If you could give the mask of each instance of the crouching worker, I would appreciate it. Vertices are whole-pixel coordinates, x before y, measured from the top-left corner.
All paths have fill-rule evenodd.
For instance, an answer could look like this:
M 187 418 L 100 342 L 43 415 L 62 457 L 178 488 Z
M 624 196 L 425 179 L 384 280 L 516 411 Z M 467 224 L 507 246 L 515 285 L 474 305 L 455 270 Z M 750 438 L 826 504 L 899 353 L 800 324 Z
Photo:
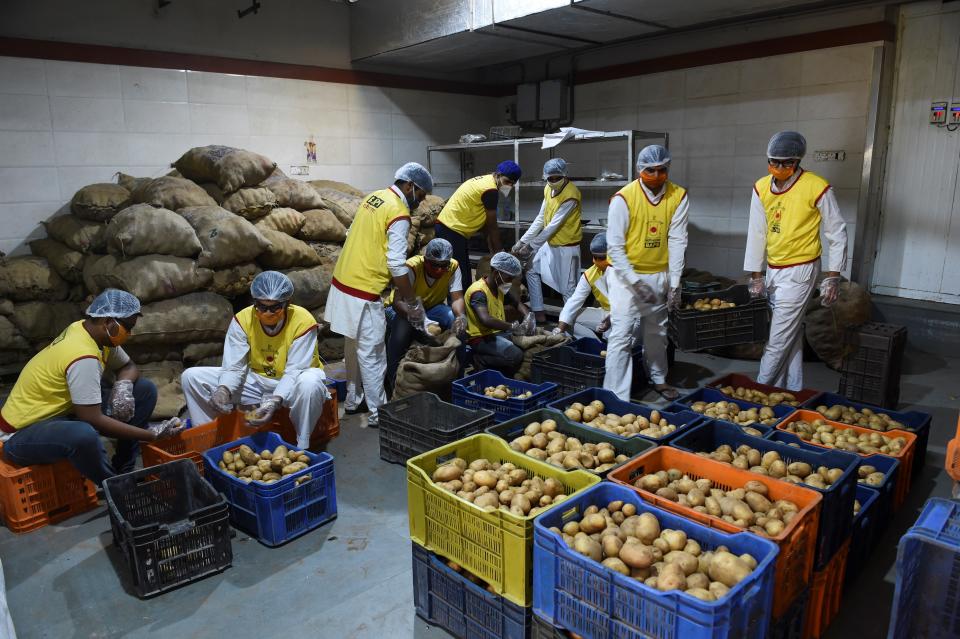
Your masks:
M 257 406 L 252 417 L 247 420 L 250 425 L 258 426 L 269 423 L 278 409 L 284 406 L 289 408 L 291 421 L 297 433 L 297 447 L 308 448 L 311 433 L 321 415 L 324 402 L 332 397 L 325 384 L 325 374 L 320 366 L 317 343 L 318 324 L 310 312 L 289 302 L 294 290 L 291 280 L 284 274 L 274 271 L 263 271 L 252 281 L 250 291 L 255 303 L 236 314 L 227 332 L 221 367 L 197 367 L 186 369 L 182 376 L 182 387 L 193 424 L 207 423 L 220 414 L 229 414 L 237 406 Z
M 598 334 L 604 333 L 610 329 L 610 307 L 607 295 L 608 291 L 605 275 L 609 264 L 607 257 L 607 245 L 605 232 L 595 235 L 590 244 L 593 263 L 581 276 L 573 294 L 565 303 L 559 317 L 558 327 L 553 330 L 554 334 L 566 332 L 573 328 L 573 333 L 576 338 L 596 338 Z M 599 307 L 583 307 L 591 293 Z
M 517 335 L 532 335 L 535 331 L 535 316 L 520 300 L 519 292 L 513 293 L 518 309 L 524 317 L 523 322 L 505 322 L 504 302 L 506 295 L 510 292 L 512 279 L 520 275 L 522 269 L 518 258 L 504 252 L 500 252 L 491 257 L 489 274 L 472 284 L 467 290 L 467 296 L 468 343 L 473 349 L 474 366 L 478 369 L 494 369 L 511 378 L 522 365 L 524 352 L 511 341 L 508 332 Z
M 180 431 L 180 420 L 176 417 L 148 427 L 148 422 L 157 402 L 156 386 L 149 380 L 140 377 L 138 369 L 121 347 L 133 331 L 140 313 L 140 304 L 137 298 L 126 292 L 108 288 L 95 298 L 87 309 L 85 319 L 73 323 L 26 364 L 0 412 L 0 439 L 4 440 L 3 453 L 7 461 L 20 465 L 48 464 L 67 459 L 87 478 L 99 485 L 108 477 L 133 471 L 139 451 L 139 441 L 150 442 Z M 101 435 L 117 439 L 115 456 L 109 461 L 100 439 Z M 116 374 L 112 386 L 102 378 L 105 368 Z

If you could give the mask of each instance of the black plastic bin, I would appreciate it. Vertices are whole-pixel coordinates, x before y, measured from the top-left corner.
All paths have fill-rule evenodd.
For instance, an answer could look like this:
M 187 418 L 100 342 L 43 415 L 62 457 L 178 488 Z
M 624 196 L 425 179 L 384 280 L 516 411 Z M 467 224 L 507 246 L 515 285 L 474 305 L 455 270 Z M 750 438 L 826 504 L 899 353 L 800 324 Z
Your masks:
M 842 362 L 839 393 L 848 399 L 881 407 L 895 409 L 899 402 L 902 362 L 907 336 L 907 329 L 903 326 L 869 322 L 854 328 L 848 329 L 845 335 L 845 355 Z
M 379 407 L 379 438 L 381 459 L 393 463 L 405 464 L 408 459 L 428 451 L 481 432 L 494 423 L 493 413 L 487 410 L 463 408 L 443 401 L 436 395 L 429 392 L 421 392 L 406 398 L 395 400 Z
M 685 351 L 694 351 L 710 348 L 766 341 L 769 333 L 770 311 L 766 298 L 751 299 L 746 285 L 735 285 L 725 290 L 682 295 L 681 308 L 669 313 L 669 336 L 678 349 Z M 684 310 L 683 306 L 703 298 L 710 299 L 716 298 L 737 304 L 734 308 L 706 311 Z

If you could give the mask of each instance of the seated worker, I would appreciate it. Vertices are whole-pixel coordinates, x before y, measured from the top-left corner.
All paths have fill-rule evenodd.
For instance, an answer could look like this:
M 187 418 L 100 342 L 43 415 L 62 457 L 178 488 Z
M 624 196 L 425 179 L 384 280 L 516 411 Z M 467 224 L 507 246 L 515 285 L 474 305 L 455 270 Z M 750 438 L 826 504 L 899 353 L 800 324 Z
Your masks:
M 443 331 L 453 327 L 458 335 L 465 332 L 467 326 L 461 274 L 458 261 L 452 258 L 453 248 L 447 240 L 435 238 L 425 246 L 424 254 L 411 257 L 406 262 L 409 269 L 407 275 L 416 296 L 422 301 L 427 319 L 437 322 Z M 388 392 L 392 391 L 399 363 L 409 348 L 422 324 L 415 328 L 407 319 L 407 307 L 395 294 L 391 294 L 390 305 L 385 310 L 388 326 L 386 386 Z M 446 304 L 448 294 L 451 299 L 451 306 Z
M 487 276 L 476 281 L 467 290 L 467 297 L 468 343 L 473 349 L 474 366 L 478 369 L 494 369 L 511 378 L 522 365 L 524 352 L 512 342 L 505 332 L 509 331 L 517 335 L 532 335 L 535 331 L 535 317 L 520 300 L 518 291 L 514 293 L 518 309 L 524 316 L 523 322 L 505 322 L 504 301 L 506 294 L 510 292 L 512 279 L 519 276 L 522 269 L 519 261 L 515 256 L 500 251 L 491 258 L 490 271 Z
M 595 338 L 610 328 L 609 305 L 605 275 L 608 265 L 606 236 L 604 232 L 593 236 L 590 246 L 593 261 L 593 265 L 584 271 L 579 279 L 573 295 L 566 301 L 559 317 L 558 327 L 553 330 L 555 334 L 567 332 L 572 328 L 575 338 Z M 599 307 L 582 307 L 592 293 Z
M 221 367 L 195 367 L 184 370 L 182 377 L 182 386 L 190 416 L 196 425 L 211 421 L 219 414 L 229 414 L 236 405 L 245 406 L 258 405 L 248 423 L 257 426 L 269 423 L 280 406 L 289 406 L 291 421 L 297 433 L 297 447 L 308 448 L 311 434 L 322 412 L 324 402 L 331 398 L 318 357 L 318 324 L 310 312 L 289 302 L 294 290 L 291 280 L 285 274 L 274 271 L 264 271 L 255 277 L 250 288 L 254 303 L 236 314 L 227 332 Z
M 0 412 L 0 438 L 6 460 L 18 465 L 51 464 L 67 458 L 82 475 L 99 485 L 107 478 L 133 471 L 139 452 L 139 441 L 149 442 L 180 432 L 180 420 L 176 417 L 148 427 L 148 422 L 157 402 L 156 386 L 149 380 L 140 377 L 138 369 L 121 347 L 131 334 L 141 312 L 138 298 L 124 291 L 106 289 L 95 298 L 85 312 L 85 319 L 74 322 L 25 365 Z M 116 452 L 112 460 L 108 460 L 100 436 L 117 438 Z M 116 380 L 111 387 L 103 378 L 104 369 L 112 370 Z

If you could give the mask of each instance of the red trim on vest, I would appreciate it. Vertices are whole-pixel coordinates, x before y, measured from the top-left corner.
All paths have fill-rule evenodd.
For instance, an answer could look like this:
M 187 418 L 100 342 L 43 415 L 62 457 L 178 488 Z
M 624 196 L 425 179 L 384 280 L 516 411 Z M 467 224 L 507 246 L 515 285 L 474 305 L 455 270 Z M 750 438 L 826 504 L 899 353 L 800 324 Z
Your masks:
M 10 424 L 0 415 L 0 431 L 10 434 L 15 434 L 18 430 Z
M 799 173 L 794 181 L 785 191 L 777 192 L 773 192 L 772 188 L 773 184 L 773 177 L 771 174 L 768 184 L 767 188 L 771 195 L 777 196 L 786 194 L 798 183 L 805 171 L 801 168 Z
M 814 205 L 819 207 L 819 203 L 822 198 L 831 187 L 829 184 L 828 184 L 815 200 Z
M 319 326 L 316 322 L 314 324 L 305 329 L 304 331 L 293 338 L 295 340 L 300 338 Z
M 77 358 L 71 361 L 64 369 L 64 373 L 66 373 L 72 365 L 79 361 L 83 359 L 94 359 L 99 360 L 99 358 L 95 356 L 90 355 L 86 355 Z
M 351 287 L 341 282 L 335 278 L 332 278 L 332 285 L 346 294 L 368 301 L 376 301 L 380 299 L 380 294 L 374 294 Z
M 412 217 L 408 214 L 404 214 L 406 215 L 401 215 L 394 218 L 387 223 L 386 228 L 389 229 L 392 224 L 398 221 L 405 219 L 409 220 Z

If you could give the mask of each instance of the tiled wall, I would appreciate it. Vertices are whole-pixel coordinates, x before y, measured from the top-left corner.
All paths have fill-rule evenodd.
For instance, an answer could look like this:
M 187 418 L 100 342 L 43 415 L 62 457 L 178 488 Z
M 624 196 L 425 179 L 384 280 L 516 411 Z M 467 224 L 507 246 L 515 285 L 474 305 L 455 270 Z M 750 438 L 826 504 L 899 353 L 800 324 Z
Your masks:
M 54 215 L 82 185 L 111 180 L 117 170 L 139 176 L 157 176 L 169 171 L 169 165 L 191 146 L 221 144 L 246 148 L 267 155 L 283 169 L 305 164 L 304 141 L 312 134 L 318 146 L 318 165 L 311 166 L 309 179 L 340 179 L 367 191 L 392 183 L 394 169 L 405 161 L 427 162 L 426 145 L 453 142 L 465 131 L 486 130 L 496 116 L 496 99 L 471 96 L 226 74 L 0 57 L 0 221 L 0 251 L 24 251 L 24 240 L 44 233 L 37 223 Z M 460 173 L 448 164 L 433 167 L 439 180 L 455 180 Z

